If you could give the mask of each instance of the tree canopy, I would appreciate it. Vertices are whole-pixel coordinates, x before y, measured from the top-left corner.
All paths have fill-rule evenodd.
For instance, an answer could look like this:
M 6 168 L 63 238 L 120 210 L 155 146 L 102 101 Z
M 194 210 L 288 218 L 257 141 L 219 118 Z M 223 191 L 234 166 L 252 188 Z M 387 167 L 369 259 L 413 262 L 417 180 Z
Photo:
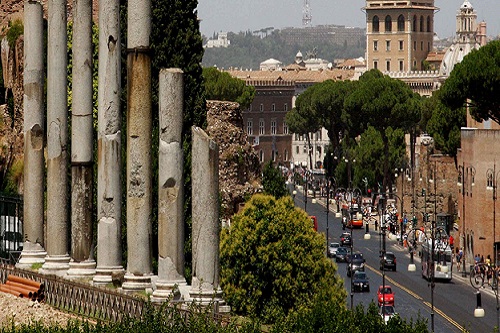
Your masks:
M 479 49 L 471 51 L 462 61 L 454 67 L 449 77 L 441 87 L 439 93 L 439 97 L 444 104 L 453 110 L 456 110 L 465 106 L 469 106 L 470 113 L 475 119 L 479 121 L 491 119 L 500 124 L 500 41 L 493 41 Z
M 204 87 L 207 100 L 213 100 L 230 101 L 239 103 L 241 109 L 247 109 L 251 104 L 255 95 L 255 88 L 252 86 L 247 86 L 244 80 L 232 77 L 229 73 L 219 71 L 217 68 L 211 67 L 203 68 Z
M 270 160 L 264 167 L 263 171 L 262 184 L 264 193 L 271 195 L 278 199 L 285 196 L 290 195 L 286 187 L 285 178 L 282 173 L 280 169 L 276 167 L 275 168 Z
M 263 318 L 270 323 L 278 317 L 288 314 L 310 304 L 315 295 L 325 295 L 340 307 L 344 307 L 346 294 L 341 278 L 336 274 L 337 266 L 325 257 L 324 237 L 313 230 L 309 216 L 302 210 L 296 208 L 290 196 L 277 199 L 268 195 L 256 194 L 246 204 L 243 210 L 235 215 L 230 227 L 222 230 L 220 250 L 221 272 L 221 286 L 225 294 L 225 298 L 236 313 Z
M 448 154 L 452 156 L 456 156 L 457 150 L 460 146 L 461 138 L 461 127 L 466 126 L 466 112 L 464 107 L 459 108 L 456 110 L 452 110 L 446 106 L 434 95 L 431 97 L 424 100 L 425 109 L 430 111 L 430 117 L 427 122 L 425 128 L 426 132 L 433 137 L 436 149 L 440 150 L 443 154 Z
M 352 115 L 356 116 L 360 120 L 359 125 L 363 130 L 372 125 L 381 135 L 384 148 L 383 155 L 384 167 L 383 190 L 385 190 L 389 179 L 389 138 L 387 134 L 387 130 L 400 128 L 404 131 L 408 131 L 419 122 L 421 113 L 422 106 L 421 97 L 415 93 L 403 82 L 382 74 L 377 69 L 372 69 L 361 76 L 358 87 L 347 99 L 345 103 L 347 111 Z

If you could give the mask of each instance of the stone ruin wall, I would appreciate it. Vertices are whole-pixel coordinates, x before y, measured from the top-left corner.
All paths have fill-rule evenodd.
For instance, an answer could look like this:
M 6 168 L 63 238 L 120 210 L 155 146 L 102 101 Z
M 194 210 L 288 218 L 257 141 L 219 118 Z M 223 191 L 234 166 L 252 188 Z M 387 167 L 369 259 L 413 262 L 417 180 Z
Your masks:
M 207 134 L 215 140 L 219 146 L 219 184 L 221 196 L 221 218 L 225 221 L 229 220 L 232 215 L 238 212 L 240 204 L 244 202 L 246 197 L 252 195 L 258 191 L 261 181 L 260 177 L 261 173 L 259 158 L 253 148 L 248 142 L 246 133 L 244 130 L 242 114 L 238 103 L 217 101 L 207 101 Z

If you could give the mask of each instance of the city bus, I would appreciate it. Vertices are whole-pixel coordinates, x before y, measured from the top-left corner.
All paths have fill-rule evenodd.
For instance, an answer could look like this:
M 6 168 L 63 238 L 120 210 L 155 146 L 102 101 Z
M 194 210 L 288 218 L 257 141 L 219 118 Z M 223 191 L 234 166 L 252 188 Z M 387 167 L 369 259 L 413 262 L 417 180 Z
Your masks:
M 344 203 L 342 206 L 342 220 L 343 228 L 363 228 L 363 216 L 361 212 L 360 211 L 358 204 L 354 203 L 350 205 Z
M 428 280 L 430 280 L 432 276 L 432 271 L 434 271 L 434 278 L 439 280 L 452 281 L 452 250 L 447 242 L 442 244 L 439 240 L 435 240 L 434 249 L 434 264 L 432 261 L 432 240 L 430 239 L 422 243 L 421 261 L 422 269 L 422 277 Z M 432 267 L 433 263 L 434 267 Z
M 314 230 L 317 231 L 318 227 L 317 219 L 316 216 L 310 216 L 310 217 L 312 224 Z

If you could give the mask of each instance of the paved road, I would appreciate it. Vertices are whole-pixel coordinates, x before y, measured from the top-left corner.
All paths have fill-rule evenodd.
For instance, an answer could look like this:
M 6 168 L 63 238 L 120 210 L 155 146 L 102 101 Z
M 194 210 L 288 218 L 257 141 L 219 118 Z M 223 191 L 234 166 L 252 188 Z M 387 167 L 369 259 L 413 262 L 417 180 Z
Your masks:
M 463 326 L 472 332 L 492 332 L 497 322 L 496 298 L 491 288 L 482 289 L 482 305 L 485 310 L 485 318 L 476 318 L 472 315 L 476 305 L 475 291 L 470 284 L 468 278 L 463 278 L 454 271 L 452 282 L 436 282 L 434 289 L 434 331 L 438 333 L 461 332 Z M 396 294 L 395 306 L 398 313 L 407 320 L 415 319 L 419 316 L 428 320 L 429 331 L 431 327 L 431 289 L 428 282 L 421 277 L 420 261 L 417 255 L 415 261 L 417 268 L 417 272 L 408 272 L 409 256 L 408 251 L 395 241 L 386 239 L 386 249 L 395 253 L 397 257 L 397 272 L 385 271 L 386 283 L 392 286 Z M 371 240 L 364 240 L 365 229 L 353 230 L 354 250 L 362 252 L 367 262 L 367 272 L 370 279 L 371 288 L 370 293 L 353 293 L 354 305 L 361 304 L 366 305 L 376 298 L 376 291 L 379 285 L 382 285 L 382 274 L 378 268 L 381 238 L 371 225 Z M 327 227 L 324 200 L 318 200 L 314 205 L 308 197 L 307 210 L 310 215 L 315 215 L 318 220 L 318 231 L 325 234 Z M 328 231 L 329 242 L 338 240 L 342 231 L 340 218 L 335 217 L 333 204 L 328 219 Z M 344 283 L 348 292 L 347 305 L 350 306 L 350 281 L 347 277 L 345 264 L 339 262 L 338 269 L 340 276 L 344 278 Z M 300 192 L 295 196 L 295 204 L 304 210 L 304 199 Z

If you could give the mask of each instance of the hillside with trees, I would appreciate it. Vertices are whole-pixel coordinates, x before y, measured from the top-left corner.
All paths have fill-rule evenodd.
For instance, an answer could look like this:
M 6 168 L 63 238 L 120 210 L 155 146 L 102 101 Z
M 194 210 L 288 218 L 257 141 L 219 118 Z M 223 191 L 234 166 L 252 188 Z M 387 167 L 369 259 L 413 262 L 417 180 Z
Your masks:
M 364 39 L 359 41 L 355 46 L 349 46 L 345 43 L 341 44 L 311 42 L 306 39 L 296 43 L 287 43 L 281 34 L 279 30 L 275 30 L 265 35 L 258 36 L 249 31 L 236 33 L 228 32 L 228 38 L 231 44 L 226 48 L 205 48 L 205 50 L 202 62 L 203 67 L 210 67 L 215 66 L 226 69 L 231 67 L 258 70 L 260 62 L 270 58 L 274 58 L 282 61 L 285 66 L 293 62 L 298 51 L 301 51 L 305 55 L 310 51 L 315 50 L 317 57 L 333 62 L 334 59 L 353 58 L 364 57 L 366 44 Z M 211 38 L 217 38 L 216 35 Z

